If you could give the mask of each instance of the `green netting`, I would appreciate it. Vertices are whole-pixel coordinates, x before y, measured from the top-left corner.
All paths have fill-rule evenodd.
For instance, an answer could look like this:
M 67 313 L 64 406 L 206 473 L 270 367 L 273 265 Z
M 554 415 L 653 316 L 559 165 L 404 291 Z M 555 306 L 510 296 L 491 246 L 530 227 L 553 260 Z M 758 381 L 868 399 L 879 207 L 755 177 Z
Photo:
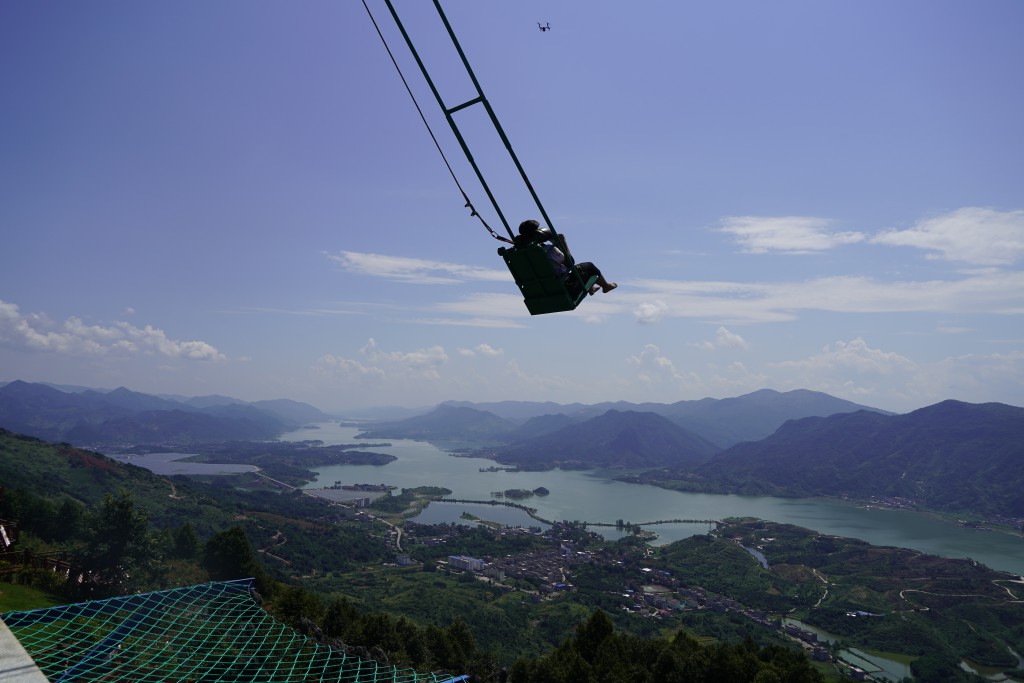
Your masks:
M 17 639 L 50 681 L 134 681 L 334 681 L 346 683 L 453 683 L 467 678 L 405 670 L 348 655 L 303 636 L 275 620 L 253 600 L 250 580 L 211 583 L 164 591 L 0 615 Z

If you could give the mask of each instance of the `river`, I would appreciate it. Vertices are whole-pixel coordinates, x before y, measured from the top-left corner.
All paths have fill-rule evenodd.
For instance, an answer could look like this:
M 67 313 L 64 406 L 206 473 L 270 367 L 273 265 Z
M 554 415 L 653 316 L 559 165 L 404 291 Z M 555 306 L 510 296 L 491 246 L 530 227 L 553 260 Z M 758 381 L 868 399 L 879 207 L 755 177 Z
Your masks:
M 878 545 L 903 547 L 951 558 L 969 557 L 995 569 L 1024 575 L 1024 539 L 1008 534 L 962 527 L 922 512 L 869 508 L 838 500 L 821 498 L 804 499 L 687 493 L 615 481 L 622 471 L 479 472 L 494 463 L 488 460 L 454 457 L 423 441 L 385 440 L 392 445 L 365 449 L 393 455 L 398 459 L 384 466 L 354 465 L 330 466 L 317 469 L 320 478 L 306 488 L 325 487 L 339 480 L 344 484 L 383 483 L 401 488 L 441 485 L 453 491 L 451 498 L 490 501 L 492 491 L 546 487 L 551 494 L 517 501 L 537 509 L 538 515 L 545 519 L 613 523 L 619 520 L 636 523 L 675 519 L 718 519 L 737 516 L 751 516 L 782 523 L 789 523 L 834 535 L 856 538 Z M 519 510 L 482 505 L 432 503 L 416 520 L 428 523 L 458 522 L 464 510 L 484 519 L 509 524 L 534 525 L 538 524 Z M 316 428 L 303 429 L 283 435 L 282 440 L 320 439 L 326 444 L 356 443 L 359 430 L 334 423 L 322 423 Z M 707 524 L 675 523 L 646 527 L 657 534 L 657 545 L 708 532 Z M 593 529 L 611 539 L 621 534 L 614 527 Z

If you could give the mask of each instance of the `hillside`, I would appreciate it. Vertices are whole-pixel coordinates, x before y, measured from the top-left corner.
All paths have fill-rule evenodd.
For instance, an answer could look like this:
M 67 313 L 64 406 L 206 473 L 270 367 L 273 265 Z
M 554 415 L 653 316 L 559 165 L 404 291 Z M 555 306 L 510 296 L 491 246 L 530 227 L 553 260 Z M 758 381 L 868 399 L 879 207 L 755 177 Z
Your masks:
M 224 397 L 211 397 L 182 401 L 135 392 L 123 387 L 106 392 L 94 390 L 63 391 L 48 385 L 14 381 L 0 387 L 0 427 L 51 441 L 65 441 L 97 447 L 152 443 L 181 446 L 204 442 L 268 439 L 308 422 L 329 419 L 327 415 L 309 405 L 283 399 L 250 403 Z
M 719 450 L 714 444 L 654 413 L 612 410 L 600 416 L 578 423 L 574 423 L 540 436 L 524 440 L 495 450 L 494 456 L 499 462 L 518 465 L 528 469 L 546 469 L 554 467 L 599 468 L 619 467 L 632 469 L 687 465 L 703 462 Z
M 108 494 L 125 488 L 148 509 L 158 526 L 177 525 L 188 519 L 200 532 L 219 530 L 229 525 L 234 511 L 232 507 L 214 499 L 202 487 L 193 485 L 181 478 L 169 479 L 160 477 L 143 468 L 120 463 L 102 455 L 65 444 L 51 444 L 32 437 L 16 434 L 0 428 L 0 480 L 5 490 L 20 490 L 55 500 L 68 498 L 86 506 L 96 505 Z
M 775 434 L 759 442 L 734 445 L 694 471 L 703 478 L 744 493 L 781 493 L 795 495 L 904 497 L 933 509 L 966 510 L 1019 517 L 1024 516 L 1024 409 L 997 403 L 977 404 L 947 401 L 903 415 L 890 416 L 864 411 L 821 418 L 807 418 L 786 423 Z

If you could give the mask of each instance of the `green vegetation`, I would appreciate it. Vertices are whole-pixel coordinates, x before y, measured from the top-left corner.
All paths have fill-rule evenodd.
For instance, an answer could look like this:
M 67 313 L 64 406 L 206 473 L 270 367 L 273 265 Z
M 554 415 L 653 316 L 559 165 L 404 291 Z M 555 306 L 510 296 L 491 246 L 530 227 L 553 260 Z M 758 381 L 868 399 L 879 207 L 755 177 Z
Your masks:
M 836 635 L 851 644 L 916 655 L 915 665 L 928 668 L 934 660 L 959 662 L 962 658 L 981 665 L 1010 668 L 1017 663 L 1006 647 L 1024 652 L 1024 610 L 1019 596 L 1022 591 L 1010 575 L 992 570 L 970 560 L 945 559 L 903 549 L 871 546 L 858 540 L 827 536 L 798 527 L 755 520 L 735 520 L 721 530 L 721 535 L 760 547 L 771 566 L 765 575 L 782 577 L 796 588 L 792 616 Z M 757 605 L 755 593 L 747 593 L 748 604 Z M 768 609 L 773 600 L 764 600 L 759 603 Z
M 245 480 L 225 476 L 215 486 L 180 477 L 169 479 L 77 449 L 0 432 L 0 518 L 19 523 L 18 551 L 0 557 L 11 588 L 0 586 L 0 605 L 17 609 L 221 579 L 255 576 L 267 610 L 305 632 L 365 647 L 376 656 L 410 667 L 476 673 L 484 681 L 507 668 L 510 680 L 673 680 L 674 672 L 728 672 L 742 670 L 767 680 L 821 680 L 802 653 L 771 621 L 772 615 L 788 615 L 837 635 L 845 645 L 905 653 L 921 680 L 958 680 L 960 660 L 1010 669 L 1006 646 L 1024 652 L 1024 616 L 1018 585 L 974 562 L 947 560 L 758 520 L 730 520 L 715 533 L 652 549 L 635 536 L 607 543 L 580 522 L 561 522 L 549 533 L 402 521 L 402 513 L 450 491 L 429 486 L 382 497 L 370 512 L 386 511 L 402 524 L 402 557 L 393 543 L 394 527 L 360 513 L 296 491 L 241 490 L 230 485 Z M 456 570 L 446 562 L 452 554 L 485 559 L 494 570 L 487 576 Z M 90 580 L 79 584 L 33 563 L 40 558 L 58 558 Z M 769 565 L 766 570 L 743 546 L 760 548 Z
M 62 598 L 31 586 L 0 581 L 0 612 L 15 611 L 20 611 L 60 605 L 67 601 Z

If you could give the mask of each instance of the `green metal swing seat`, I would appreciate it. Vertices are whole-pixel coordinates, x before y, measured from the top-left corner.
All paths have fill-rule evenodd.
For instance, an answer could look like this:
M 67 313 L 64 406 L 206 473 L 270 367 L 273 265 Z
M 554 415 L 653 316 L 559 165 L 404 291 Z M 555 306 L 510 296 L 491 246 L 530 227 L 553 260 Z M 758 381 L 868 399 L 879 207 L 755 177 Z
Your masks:
M 556 274 L 544 249 L 538 243 L 521 247 L 509 248 L 502 247 L 498 249 L 524 297 L 524 301 L 531 315 L 535 315 L 574 310 L 588 294 L 590 288 L 596 284 L 597 276 L 592 276 L 584 282 L 574 267 L 566 277 Z

